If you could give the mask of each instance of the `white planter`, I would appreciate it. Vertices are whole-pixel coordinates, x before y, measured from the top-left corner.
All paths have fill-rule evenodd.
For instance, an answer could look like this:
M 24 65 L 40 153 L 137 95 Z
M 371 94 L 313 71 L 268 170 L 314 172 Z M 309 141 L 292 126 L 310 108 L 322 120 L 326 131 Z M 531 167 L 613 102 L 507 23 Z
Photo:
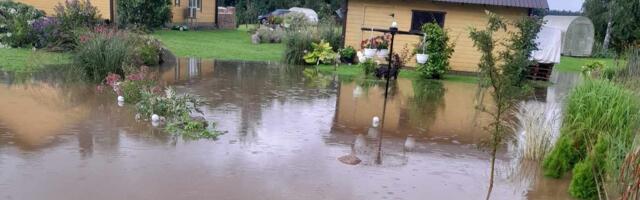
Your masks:
M 421 64 L 425 64 L 428 60 L 428 56 L 429 58 L 428 54 L 416 54 L 416 59 L 417 63 Z
M 380 58 L 386 58 L 389 54 L 389 50 L 387 49 L 382 49 L 377 52 L 377 56 Z
M 373 58 L 376 54 L 377 49 L 376 51 L 376 49 L 372 49 L 366 48 L 368 49 L 364 49 L 364 57 L 367 58 Z

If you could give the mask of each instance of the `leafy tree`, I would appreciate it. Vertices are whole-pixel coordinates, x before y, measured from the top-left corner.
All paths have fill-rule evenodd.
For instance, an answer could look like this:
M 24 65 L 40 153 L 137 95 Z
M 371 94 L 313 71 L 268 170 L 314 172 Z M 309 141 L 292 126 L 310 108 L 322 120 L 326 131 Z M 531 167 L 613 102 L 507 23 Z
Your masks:
M 610 47 L 614 48 L 616 51 L 621 52 L 626 48 L 632 45 L 637 45 L 640 39 L 640 26 L 637 22 L 640 18 L 640 1 L 620 0 L 586 0 L 583 5 L 584 15 L 588 17 L 593 21 L 595 29 L 597 41 L 602 41 L 603 50 L 606 50 Z
M 171 21 L 172 14 L 171 9 L 171 0 L 118 0 L 117 3 L 118 19 L 119 25 L 123 27 L 132 26 L 141 26 L 149 29 L 160 28 L 166 23 Z

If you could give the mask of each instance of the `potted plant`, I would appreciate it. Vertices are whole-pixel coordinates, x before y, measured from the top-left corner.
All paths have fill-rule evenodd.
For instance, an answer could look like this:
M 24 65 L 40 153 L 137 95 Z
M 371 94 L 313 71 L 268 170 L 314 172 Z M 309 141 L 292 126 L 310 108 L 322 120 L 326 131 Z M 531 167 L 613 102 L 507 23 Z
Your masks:
M 376 49 L 376 43 L 375 38 L 371 38 L 369 39 L 363 40 L 361 43 L 361 48 L 364 49 L 364 57 L 367 58 L 373 58 L 375 55 L 377 50 Z
M 356 52 L 354 48 L 350 46 L 349 46 L 346 48 L 342 49 L 339 51 L 340 55 L 340 59 L 342 63 L 345 63 L 352 64 L 356 55 Z
M 427 53 L 425 42 L 422 42 L 417 46 L 415 50 L 416 52 L 416 62 L 419 64 L 424 64 L 428 61 L 428 57 L 429 57 Z
M 377 56 L 381 58 L 385 58 L 389 55 L 389 51 L 388 49 L 391 37 L 391 35 L 387 33 L 383 36 L 380 36 L 376 37 L 377 51 Z

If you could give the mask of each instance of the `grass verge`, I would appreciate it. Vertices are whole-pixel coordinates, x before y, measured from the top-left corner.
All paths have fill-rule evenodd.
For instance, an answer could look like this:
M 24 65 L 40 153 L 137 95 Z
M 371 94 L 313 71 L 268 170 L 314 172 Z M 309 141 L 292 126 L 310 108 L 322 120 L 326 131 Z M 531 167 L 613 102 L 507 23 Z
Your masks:
M 356 65 L 340 65 L 336 68 L 335 65 L 318 65 L 318 71 L 325 74 L 334 73 L 340 76 L 358 76 L 363 74 L 362 69 Z M 474 83 L 474 84 L 478 82 L 478 78 L 474 76 L 459 75 L 453 74 L 446 74 L 443 80 L 447 81 L 451 81 L 469 83 Z M 417 71 L 410 69 L 402 69 L 399 75 L 399 78 L 415 79 L 419 79 L 419 74 Z
M 33 71 L 41 69 L 44 65 L 61 64 L 66 64 L 71 63 L 70 55 L 67 53 L 55 53 L 43 51 L 34 51 L 30 49 L 22 48 L 17 48 L 7 49 L 1 48 L 0 51 L 0 70 L 7 71 L 22 72 L 26 72 Z

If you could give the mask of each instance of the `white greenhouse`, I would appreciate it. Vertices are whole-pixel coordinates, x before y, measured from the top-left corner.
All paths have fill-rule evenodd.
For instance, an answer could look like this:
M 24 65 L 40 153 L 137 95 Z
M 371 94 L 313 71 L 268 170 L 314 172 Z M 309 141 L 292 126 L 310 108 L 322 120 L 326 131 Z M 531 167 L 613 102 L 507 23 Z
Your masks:
M 562 30 L 562 54 L 568 56 L 584 57 L 591 56 L 594 42 L 594 26 L 592 22 L 589 18 L 581 16 L 554 16 L 552 15 L 544 17 L 545 25 L 551 27 Z

